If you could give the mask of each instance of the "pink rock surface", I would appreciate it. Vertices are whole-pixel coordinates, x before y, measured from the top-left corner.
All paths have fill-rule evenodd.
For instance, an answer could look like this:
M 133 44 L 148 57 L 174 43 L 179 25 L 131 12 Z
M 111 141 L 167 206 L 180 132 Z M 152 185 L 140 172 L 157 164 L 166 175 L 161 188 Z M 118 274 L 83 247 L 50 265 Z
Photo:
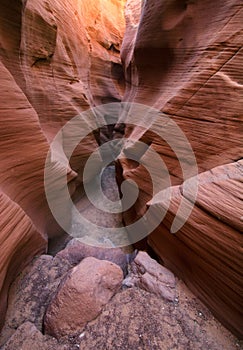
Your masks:
M 50 304 L 47 310 L 45 318 L 45 329 L 47 333 L 58 338 L 68 335 L 71 335 L 81 331 L 86 324 L 98 316 L 104 307 L 121 286 L 123 278 L 122 270 L 116 264 L 103 260 L 99 260 L 95 258 L 89 257 L 84 259 L 81 263 L 74 268 L 68 276 L 61 284 L 60 288 Z
M 163 222 L 149 237 L 149 243 L 163 260 L 165 264 L 183 278 L 195 294 L 199 296 L 220 320 L 237 335 L 241 337 L 242 327 L 242 295 L 243 291 L 242 280 L 242 245 L 243 241 L 241 233 L 243 228 L 242 221 L 242 191 L 239 192 L 242 175 L 242 162 L 238 162 L 215 168 L 199 175 L 199 190 L 196 202 L 191 215 L 184 226 L 175 234 L 170 233 L 171 224 L 177 211 L 183 193 L 181 187 L 176 187 L 172 198 L 171 205 Z M 152 200 L 150 204 L 155 207 L 163 207 L 165 203 Z M 190 193 L 184 198 L 188 204 L 191 199 Z M 238 189 L 236 194 L 234 188 Z
M 46 201 L 44 187 L 44 166 L 50 142 L 65 123 L 83 111 L 96 104 L 120 99 L 123 87 L 119 52 L 124 30 L 123 0 L 88 1 L 50 0 L 17 1 L 11 2 L 3 0 L 0 5 L 0 21 L 1 55 L 0 74 L 1 78 L 0 93 L 0 143 L 1 151 L 0 160 L 1 198 L 1 213 L 5 213 L 1 225 L 1 247 L 4 247 L 4 254 L 0 257 L 1 323 L 3 320 L 8 286 L 14 277 L 35 254 L 46 251 L 47 236 L 52 237 L 59 234 L 61 230 L 53 219 Z M 56 158 L 51 164 L 51 175 L 47 184 L 54 190 L 59 188 L 57 178 L 68 172 L 68 181 L 71 194 L 75 197 L 78 187 L 82 187 L 82 173 L 85 160 L 97 146 L 97 142 L 92 132 L 82 144 L 77 146 L 71 159 L 69 170 L 62 160 L 62 143 Z M 69 208 L 62 203 L 59 209 L 60 215 L 66 218 L 67 227 L 70 221 Z
M 123 282 L 123 285 L 130 287 L 136 286 L 141 288 L 160 297 L 170 301 L 174 301 L 176 297 L 176 282 L 174 274 L 163 266 L 153 259 L 145 252 L 140 251 L 134 260 L 131 265 L 131 271 L 130 273 Z
M 10 1 L 4 0 L 0 3 L 1 74 L 0 99 L 0 145 L 1 213 L 2 217 L 0 242 L 4 252 L 0 258 L 1 322 L 3 321 L 7 289 L 14 277 L 33 256 L 45 250 L 47 238 L 58 234 L 60 229 L 49 211 L 44 192 L 44 165 L 50 143 L 62 126 L 73 117 L 91 106 L 121 99 L 124 93 L 124 101 L 142 103 L 156 108 L 175 121 L 187 137 L 194 151 L 198 164 L 200 184 L 196 205 L 188 222 L 175 236 L 168 233 L 182 194 L 179 187 L 184 181 L 176 156 L 167 144 L 150 132 L 149 127 L 143 131 L 136 127 L 126 126 L 125 135 L 147 142 L 161 157 L 168 167 L 174 189 L 173 201 L 164 222 L 149 238 L 149 243 L 165 262 L 170 267 L 184 278 L 191 287 L 221 320 L 238 335 L 242 335 L 242 318 L 239 312 L 240 298 L 242 291 L 242 259 L 240 253 L 242 239 L 239 232 L 242 228 L 240 194 L 239 163 L 241 142 L 242 88 L 242 5 L 240 0 L 201 0 L 191 1 L 167 0 L 127 1 L 126 12 L 127 29 L 122 47 L 122 57 L 125 73 L 125 80 L 122 72 L 119 55 L 125 25 L 123 15 L 124 0 L 73 0 Z M 51 165 L 51 176 L 48 183 L 53 189 L 58 189 L 58 182 L 52 180 L 68 172 L 69 191 L 75 198 L 78 188 L 82 190 L 82 175 L 84 163 L 90 154 L 97 146 L 96 136 L 92 133 L 74 150 L 68 170 L 62 159 L 62 146 L 57 152 L 57 156 Z M 143 167 L 126 159 L 121 161 L 122 178 L 136 180 L 140 189 L 140 196 L 132 210 L 123 215 L 126 221 L 130 222 L 142 215 L 152 197 L 148 175 Z M 58 211 L 69 226 L 70 217 L 68 206 L 61 205 Z M 160 128 L 163 124 L 164 118 L 162 113 L 156 125 Z M 149 205 L 164 205 L 152 201 Z
M 128 0 L 126 7 L 126 18 L 127 26 L 121 54 L 125 69 L 126 85 L 124 101 L 140 103 L 151 106 L 162 112 L 155 124 L 160 130 L 168 117 L 175 121 L 184 133 L 191 145 L 197 160 L 200 184 L 196 205 L 188 222 L 176 235 L 171 235 L 169 231 L 181 196 L 178 186 L 174 190 L 173 204 L 162 224 L 149 238 L 149 243 L 170 268 L 179 274 L 211 309 L 223 323 L 237 334 L 242 336 L 242 316 L 239 311 L 243 287 L 241 273 L 243 265 L 241 256 L 242 238 L 240 234 L 242 227 L 242 206 L 241 201 L 242 183 L 240 179 L 240 164 L 235 162 L 241 158 L 242 110 L 243 94 L 242 63 L 242 25 L 243 11 L 241 1 L 237 0 L 215 1 L 163 1 L 149 0 L 145 2 L 133 0 Z M 126 126 L 125 136 L 132 136 L 134 141 L 138 140 L 146 143 L 159 154 L 164 161 L 170 174 L 172 186 L 181 185 L 184 181 L 178 159 L 166 142 L 151 132 L 149 125 L 143 130 L 136 126 Z M 137 182 L 141 194 L 132 209 L 123 214 L 127 223 L 133 222 L 143 214 L 148 203 L 152 198 L 152 187 L 147 173 L 142 165 L 124 158 L 120 162 L 122 169 L 120 179 L 130 179 Z M 156 164 L 145 154 L 140 158 L 155 169 Z M 164 177 L 162 173 L 157 172 L 156 179 Z M 155 205 L 166 205 L 162 202 Z M 176 137 L 172 134 L 171 139 Z
M 0 191 L 0 205 L 1 209 L 0 214 L 0 228 L 1 232 L 0 239 L 1 252 L 0 259 L 0 297 L 1 301 L 0 306 L 0 314 L 2 317 L 0 321 L 1 328 L 3 324 L 3 316 L 6 312 L 7 296 L 8 288 L 16 274 L 24 268 L 27 263 L 29 263 L 33 256 L 38 254 L 44 250 L 46 245 L 46 241 L 36 229 L 28 217 L 18 204 L 12 201 L 7 195 Z

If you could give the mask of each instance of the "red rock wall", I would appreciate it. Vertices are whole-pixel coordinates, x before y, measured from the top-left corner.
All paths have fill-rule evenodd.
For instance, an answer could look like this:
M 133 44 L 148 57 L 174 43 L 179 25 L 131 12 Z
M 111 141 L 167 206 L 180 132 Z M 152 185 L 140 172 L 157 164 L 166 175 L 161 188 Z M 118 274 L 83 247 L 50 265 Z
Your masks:
M 11 1 L 3 0 L 0 4 L 1 65 L 0 106 L 0 145 L 1 149 L 0 160 L 0 175 L 1 183 L 0 196 L 1 220 L 0 241 L 2 252 L 0 256 L 0 318 L 2 323 L 6 304 L 6 293 L 11 280 L 35 254 L 45 251 L 47 244 L 47 236 L 56 236 L 60 231 L 49 211 L 44 192 L 44 166 L 50 142 L 64 124 L 73 117 L 92 106 L 106 102 L 120 100 L 123 92 L 123 82 L 119 52 L 124 31 L 123 0 L 71 0 L 43 0 Z M 96 138 L 91 134 L 84 144 L 78 146 L 71 160 L 72 171 L 69 178 L 69 184 L 73 194 L 80 183 L 79 176 L 82 172 L 84 161 L 97 146 Z M 66 171 L 66 165 L 57 160 L 52 163 L 52 170 L 57 176 Z M 68 221 L 70 219 L 66 208 L 62 208 Z
M 196 0 L 192 1 L 170 0 L 149 0 L 145 1 L 129 0 L 126 6 L 126 15 L 127 27 L 122 49 L 122 55 L 126 76 L 126 85 L 124 101 L 135 102 L 151 106 L 163 112 L 157 122 L 162 127 L 165 116 L 172 118 L 186 135 L 194 151 L 198 165 L 200 185 L 197 200 L 190 218 L 180 231 L 174 235 L 170 234 L 170 228 L 183 192 L 179 186 L 184 182 L 178 160 L 168 145 L 149 131 L 149 126 L 143 130 L 135 126 L 126 127 L 125 135 L 148 143 L 164 160 L 171 176 L 172 183 L 175 187 L 171 205 L 163 222 L 149 237 L 148 243 L 168 266 L 178 273 L 223 323 L 238 335 L 242 335 L 242 298 L 243 290 L 241 273 L 243 265 L 242 256 L 242 237 L 240 233 L 242 229 L 242 183 L 239 178 L 242 174 L 242 165 L 239 161 L 241 148 L 243 88 L 242 63 L 242 29 L 243 13 L 242 2 L 238 0 Z M 125 222 L 130 223 L 141 215 L 152 196 L 148 178 L 142 166 L 127 159 L 121 161 L 124 179 L 133 179 L 140 187 L 140 196 L 132 210 L 124 214 Z M 149 204 L 163 207 L 163 201 L 154 203 Z

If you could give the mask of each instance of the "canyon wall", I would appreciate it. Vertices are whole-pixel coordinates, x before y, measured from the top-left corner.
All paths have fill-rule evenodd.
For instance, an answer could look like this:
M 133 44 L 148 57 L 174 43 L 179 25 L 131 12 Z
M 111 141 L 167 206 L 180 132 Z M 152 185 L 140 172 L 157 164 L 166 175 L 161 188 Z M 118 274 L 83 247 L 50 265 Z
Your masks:
M 0 243 L 2 251 L 0 258 L 0 314 L 2 323 L 6 305 L 7 290 L 14 277 L 34 256 L 46 250 L 48 237 L 57 236 L 62 229 L 56 224 L 48 208 L 44 188 L 44 167 L 49 145 L 57 133 L 66 122 L 91 106 L 112 101 L 119 101 L 124 88 L 124 84 L 119 52 L 125 27 L 123 11 L 124 0 L 63 0 L 44 0 L 10 1 L 2 0 L 0 6 L 1 68 L 0 105 L 0 144 L 1 148 L 0 165 L 1 191 L 0 189 L 1 221 Z M 96 136 L 92 132 L 82 145 L 77 146 L 71 158 L 71 168 L 67 169 L 66 163 L 57 155 L 50 165 L 54 180 L 68 172 L 69 188 L 73 196 L 83 187 L 81 177 L 85 160 L 97 146 Z M 60 215 L 64 215 L 68 224 L 71 218 L 67 206 L 63 204 L 60 208 Z
M 139 103 L 153 107 L 160 112 L 156 121 L 157 128 L 164 128 L 165 122 L 171 119 L 180 127 L 190 143 L 196 158 L 198 170 L 198 194 L 191 215 L 183 227 L 174 234 L 170 233 L 171 226 L 182 198 L 185 208 L 194 200 L 190 189 L 185 194 L 183 185 L 194 173 L 183 176 L 179 161 L 186 161 L 178 157 L 167 142 L 151 131 L 150 125 L 142 128 L 131 124 L 125 128 L 125 136 L 147 143 L 164 161 L 171 176 L 172 190 L 172 199 L 164 220 L 148 239 L 148 243 L 166 265 L 183 278 L 197 296 L 198 295 L 220 320 L 236 334 L 242 337 L 242 298 L 243 290 L 241 274 L 243 265 L 242 256 L 242 179 L 242 163 L 239 158 L 242 148 L 242 107 L 243 99 L 242 48 L 243 35 L 242 30 L 243 10 L 241 1 L 237 0 L 194 0 L 190 1 L 172 0 L 159 1 L 155 0 L 140 1 L 128 0 L 125 11 L 127 26 L 121 54 L 125 72 L 126 84 L 124 101 Z M 167 208 L 162 198 L 152 198 L 152 185 L 149 180 L 144 166 L 157 167 L 144 152 L 141 157 L 141 163 L 125 159 L 120 160 L 122 179 L 132 179 L 138 184 L 140 191 L 139 197 L 132 209 L 123 215 L 127 224 L 133 222 L 143 214 L 146 207 Z M 157 173 L 157 181 L 163 174 Z M 177 136 L 170 134 L 171 141 Z M 141 120 L 146 117 L 141 114 Z
M 243 34 L 240 29 L 243 18 L 241 0 L 162 0 L 128 0 L 126 6 L 126 31 L 121 49 L 125 28 L 123 10 L 126 0 L 9 0 L 2 0 L 0 4 L 1 71 L 0 102 L 1 187 L 0 192 L 0 243 L 2 250 L 0 258 L 0 326 L 4 319 L 8 288 L 13 279 L 33 257 L 45 251 L 48 237 L 54 237 L 62 232 L 62 228 L 57 225 L 48 207 L 44 187 L 44 167 L 50 144 L 63 125 L 83 111 L 100 104 L 119 101 L 134 102 L 153 107 L 160 112 L 155 122 L 157 130 L 162 130 L 169 120 L 173 120 L 188 139 L 196 157 L 198 173 L 198 192 L 195 200 L 190 178 L 197 173 L 183 174 L 180 164 L 190 163 L 188 159 L 181 159 L 161 137 L 153 131 L 150 124 L 142 128 L 137 125 L 126 125 L 125 136 L 149 144 L 149 149 L 141 155 L 143 165 L 125 158 L 120 160 L 120 180 L 133 179 L 139 186 L 139 197 L 133 207 L 124 214 L 125 223 L 134 222 L 149 208 L 168 211 L 164 220 L 148 238 L 147 242 L 165 264 L 183 278 L 190 287 L 210 308 L 218 318 L 238 336 L 242 336 L 242 305 L 241 296 L 243 292 L 241 277 L 242 265 L 242 168 L 240 153 L 242 145 L 240 140 L 243 96 L 243 79 L 241 66 Z M 53 188 L 59 185 L 53 180 L 67 175 L 69 189 L 74 199 L 83 192 L 82 175 L 85 161 L 96 148 L 101 139 L 96 133 L 90 133 L 83 143 L 76 147 L 68 166 L 60 151 L 64 145 L 64 137 L 60 141 L 60 148 L 49 165 L 52 175 L 48 180 Z M 170 207 L 166 210 L 166 198 L 153 196 L 152 187 L 145 165 L 156 169 L 157 165 L 148 153 L 152 148 L 165 163 L 170 174 L 172 194 Z M 187 208 L 195 201 L 191 215 L 183 227 L 174 234 L 169 233 L 181 201 Z M 60 214 L 69 224 L 71 219 L 68 205 L 61 203 Z M 127 147 L 127 154 L 137 153 L 136 146 Z M 157 171 L 155 180 L 159 182 L 163 174 Z M 177 142 L 173 131 L 169 137 Z M 147 121 L 146 116 L 140 115 L 141 120 Z M 118 124 L 119 137 L 122 129 Z M 186 192 L 183 186 L 189 184 Z

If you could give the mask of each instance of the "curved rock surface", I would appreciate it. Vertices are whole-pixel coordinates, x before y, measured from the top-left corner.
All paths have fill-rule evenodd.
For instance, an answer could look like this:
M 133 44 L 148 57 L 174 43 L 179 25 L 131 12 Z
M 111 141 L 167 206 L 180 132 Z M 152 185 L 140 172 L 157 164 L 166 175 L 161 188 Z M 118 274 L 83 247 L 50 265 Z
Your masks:
M 242 174 L 240 158 L 241 136 L 241 122 L 243 94 L 242 59 L 242 5 L 240 0 L 146 0 L 128 0 L 126 7 L 126 34 L 121 48 L 125 27 L 123 11 L 125 0 L 40 0 L 12 1 L 2 0 L 0 4 L 0 72 L 2 81 L 0 87 L 0 178 L 1 182 L 0 195 L 0 242 L 3 253 L 0 258 L 0 328 L 4 317 L 8 288 L 12 280 L 35 255 L 45 251 L 48 237 L 55 237 L 63 231 L 53 219 L 46 200 L 44 186 L 44 167 L 50 143 L 63 125 L 79 113 L 99 104 L 121 100 L 140 103 L 153 107 L 161 112 L 155 126 L 160 129 L 170 117 L 181 128 L 191 145 L 197 159 L 199 188 L 197 197 L 191 216 L 184 226 L 174 235 L 170 235 L 171 223 L 176 215 L 179 203 L 183 199 L 185 207 L 193 201 L 193 193 L 183 191 L 183 183 L 195 173 L 183 176 L 176 154 L 166 142 L 150 131 L 150 124 L 144 129 L 131 125 L 125 127 L 125 136 L 145 142 L 162 157 L 171 176 L 173 194 L 170 207 L 163 222 L 149 237 L 148 242 L 165 264 L 182 277 L 196 294 L 206 303 L 218 318 L 238 336 L 242 336 L 241 296 L 243 292 L 241 272 L 242 268 L 242 203 Z M 69 165 L 63 147 L 68 151 L 70 135 L 63 133 L 55 150 L 55 156 L 48 164 L 51 174 L 46 183 L 55 192 L 61 185 L 56 179 L 67 179 L 70 193 L 74 199 L 83 194 L 82 172 L 85 162 L 101 140 L 98 133 L 91 133 L 74 150 Z M 152 198 L 152 187 L 144 167 L 127 159 L 121 159 L 121 179 L 132 179 L 139 185 L 140 195 L 134 207 L 123 215 L 127 223 L 132 222 L 142 215 L 148 206 L 156 209 L 166 207 L 163 198 Z M 71 215 L 68 202 L 58 207 L 59 214 L 70 225 Z M 141 155 L 142 161 L 157 169 L 153 159 L 147 153 Z M 180 161 L 186 165 L 190 160 L 181 157 Z M 120 61 L 120 49 L 125 76 Z M 157 181 L 163 176 L 157 173 Z M 171 139 L 176 138 L 172 132 Z
M 0 259 L 0 291 L 1 303 L 0 318 L 2 323 L 6 304 L 6 293 L 13 278 L 34 255 L 46 251 L 47 237 L 57 236 L 62 231 L 53 218 L 48 208 L 44 188 L 44 166 L 50 143 L 62 126 L 73 117 L 92 106 L 106 102 L 120 100 L 124 85 L 119 52 L 124 31 L 123 0 L 54 1 L 44 0 L 10 1 L 2 0 L 0 6 L 0 18 L 1 58 L 0 69 L 1 75 L 0 98 L 0 141 L 1 153 L 0 158 L 1 200 L 0 204 L 1 220 L 1 229 L 0 244 L 4 252 Z M 50 161 L 51 172 L 55 179 L 68 175 L 70 192 L 75 197 L 78 187 L 82 188 L 81 177 L 85 160 L 97 146 L 96 136 L 91 133 L 82 144 L 77 146 L 70 162 L 71 168 L 67 168 L 62 148 L 66 134 L 60 142 L 60 148 L 56 153 L 56 158 Z M 67 225 L 71 222 L 67 204 L 59 208 L 60 214 L 65 217 Z M 59 184 L 50 177 L 47 183 L 54 189 L 58 189 Z
M 122 285 L 123 275 L 122 271 L 119 266 L 109 261 L 101 260 L 91 257 L 87 257 L 78 265 L 74 267 L 63 281 L 56 294 L 47 309 L 44 321 L 45 328 L 45 332 L 57 338 L 58 339 L 71 333 L 81 332 L 84 326 L 89 322 L 96 318 L 101 312 L 103 308 Z
M 178 161 L 177 156 L 164 140 L 150 131 L 150 125 L 142 129 L 137 126 L 126 126 L 125 137 L 132 136 L 133 140 L 145 142 L 160 155 L 164 161 L 171 176 L 173 194 L 170 208 L 162 224 L 150 236 L 148 241 L 166 265 L 179 274 L 211 309 L 223 323 L 238 335 L 242 336 L 242 298 L 243 290 L 241 273 L 242 269 L 242 237 L 240 233 L 242 229 L 242 171 L 240 162 L 242 145 L 241 132 L 243 92 L 242 59 L 242 26 L 243 10 L 241 1 L 208 1 L 149 0 L 145 1 L 129 0 L 126 6 L 126 15 L 127 27 L 121 53 L 125 70 L 126 84 L 124 101 L 135 102 L 151 106 L 161 112 L 155 124 L 162 129 L 169 117 L 177 123 L 188 139 L 196 157 L 199 175 L 199 189 L 197 198 L 192 214 L 186 224 L 174 235 L 170 234 L 170 229 L 183 193 L 181 187 L 185 180 L 197 174 L 193 173 L 183 176 L 179 162 L 185 163 L 190 160 L 181 157 Z M 144 167 L 136 162 L 122 159 L 120 163 L 122 168 L 121 178 L 134 180 L 138 184 L 140 191 L 139 197 L 132 209 L 124 214 L 125 223 L 131 223 L 142 215 L 148 204 L 165 207 L 162 199 L 149 202 L 152 198 L 152 187 Z M 146 153 L 141 156 L 141 162 L 155 168 L 153 161 Z M 178 144 L 182 151 L 184 146 L 178 138 Z M 157 172 L 157 181 L 163 175 Z M 146 118 L 141 114 L 141 120 Z M 172 140 L 176 135 L 170 135 Z

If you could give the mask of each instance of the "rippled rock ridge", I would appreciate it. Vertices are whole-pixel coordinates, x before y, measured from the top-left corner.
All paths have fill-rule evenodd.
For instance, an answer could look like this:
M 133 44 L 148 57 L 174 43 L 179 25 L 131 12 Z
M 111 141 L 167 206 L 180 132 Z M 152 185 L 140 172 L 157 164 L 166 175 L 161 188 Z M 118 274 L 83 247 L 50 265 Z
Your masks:
M 156 214 L 159 210 L 167 212 L 162 221 L 148 237 L 135 246 L 153 253 L 162 264 L 185 282 L 190 289 L 209 309 L 218 320 L 238 337 L 242 337 L 242 266 L 242 169 L 241 150 L 243 89 L 242 62 L 242 32 L 243 6 L 240 0 L 149 0 L 145 1 L 137 0 L 40 0 L 12 1 L 2 0 L 0 4 L 1 69 L 0 100 L 0 182 L 0 329 L 4 325 L 10 286 L 33 260 L 47 252 L 49 239 L 49 250 L 61 250 L 70 239 L 53 216 L 46 198 L 46 185 L 58 191 L 59 179 L 65 176 L 69 193 L 79 211 L 84 213 L 96 223 L 111 224 L 110 218 L 87 204 L 83 176 L 86 160 L 104 143 L 113 139 L 132 138 L 132 144 L 125 145 L 123 154 L 112 168 L 116 173 L 120 194 L 123 180 L 133 180 L 139 188 L 138 198 L 130 209 L 115 217 L 114 226 L 128 225 L 140 219 L 151 207 Z M 156 133 L 143 114 L 137 116 L 143 126 L 132 124 L 132 106 L 124 125 L 122 113 L 115 126 L 94 129 L 76 146 L 69 161 L 67 155 L 72 134 L 65 133 L 62 128 L 77 115 L 101 105 L 122 102 L 127 106 L 142 105 L 159 111 L 155 124 Z M 125 319 L 130 312 L 119 308 L 123 296 L 129 306 L 133 295 L 137 298 L 161 304 L 156 297 L 140 287 L 153 284 L 153 290 L 159 289 L 150 278 L 143 274 L 136 277 L 129 291 L 121 289 L 95 324 L 88 325 L 89 332 L 96 332 L 102 322 L 109 319 L 113 309 Z M 171 146 L 177 136 L 172 131 L 167 142 L 160 134 L 170 122 L 176 124 L 190 144 L 196 161 L 198 186 L 196 199 L 191 184 L 191 175 L 183 173 L 183 165 L 191 162 L 183 155 L 184 145 L 178 138 L 180 157 Z M 165 164 L 171 182 L 166 189 L 172 194 L 168 208 L 165 196 L 153 196 L 153 181 L 158 184 L 165 174 L 158 170 L 157 163 L 151 152 L 155 152 Z M 22 321 L 22 329 L 33 334 L 48 348 L 57 346 L 55 340 L 48 338 L 42 339 L 41 328 L 28 318 Z M 73 218 L 70 203 L 61 198 L 58 210 L 67 227 L 72 227 L 76 232 L 81 229 Z M 182 201 L 185 209 L 193 203 L 192 210 L 184 225 L 172 235 L 171 228 Z M 44 178 L 49 149 L 57 134 L 60 135 L 48 166 L 50 177 Z M 55 283 L 55 289 L 71 266 L 65 262 Z M 97 179 L 98 161 L 93 163 L 87 181 Z M 121 342 L 121 346 L 148 347 L 152 344 L 137 342 L 130 339 L 130 343 Z M 107 196 L 114 200 L 113 181 L 105 175 L 111 189 Z M 86 334 L 83 347 L 97 343 Z M 155 178 L 150 178 L 145 166 L 154 169 Z M 121 259 L 129 265 L 132 260 L 129 256 Z M 151 226 L 156 219 L 153 215 L 149 218 Z M 100 255 L 91 248 L 90 256 Z M 135 161 L 128 157 L 134 154 L 139 158 Z M 158 339 L 157 350 L 164 343 Z M 180 346 L 187 346 L 187 337 Z M 85 126 L 92 122 L 86 117 Z M 148 145 L 140 150 L 141 143 Z M 87 231 L 80 236 L 90 236 Z M 44 255 L 47 262 L 51 259 Z

